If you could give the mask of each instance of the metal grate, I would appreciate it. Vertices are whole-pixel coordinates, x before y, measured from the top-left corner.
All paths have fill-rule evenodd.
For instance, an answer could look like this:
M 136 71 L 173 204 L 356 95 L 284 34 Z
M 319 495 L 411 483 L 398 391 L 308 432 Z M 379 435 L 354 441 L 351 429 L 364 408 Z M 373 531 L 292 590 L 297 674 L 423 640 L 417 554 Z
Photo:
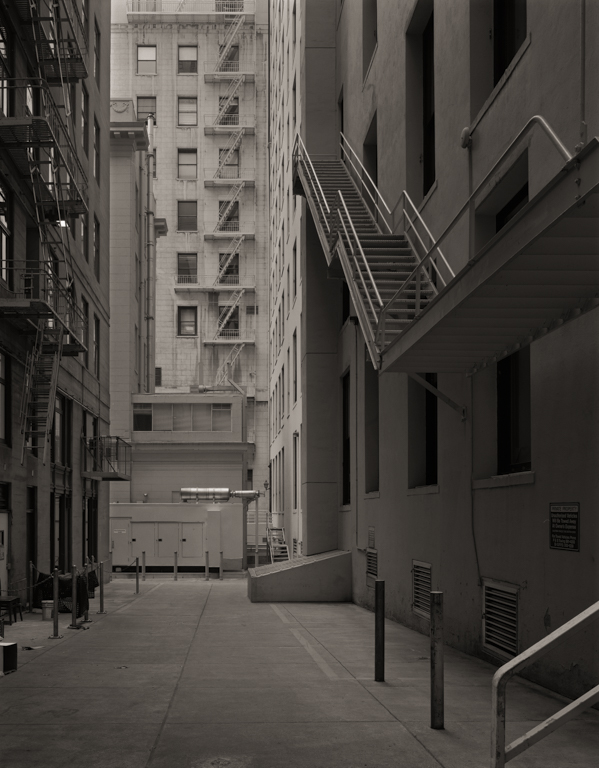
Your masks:
M 368 548 L 374 549 L 375 547 L 375 530 L 374 526 L 369 526 L 368 531 Z
M 413 597 L 412 604 L 412 608 L 414 612 L 428 619 L 430 618 L 430 603 L 431 581 L 431 564 L 420 561 L 413 560 L 412 577 Z
M 512 657 L 518 653 L 518 587 L 492 582 L 483 582 L 483 646 L 496 655 Z
M 368 548 L 366 552 L 367 564 L 366 571 L 366 575 L 374 578 L 378 578 L 378 553 L 376 549 Z

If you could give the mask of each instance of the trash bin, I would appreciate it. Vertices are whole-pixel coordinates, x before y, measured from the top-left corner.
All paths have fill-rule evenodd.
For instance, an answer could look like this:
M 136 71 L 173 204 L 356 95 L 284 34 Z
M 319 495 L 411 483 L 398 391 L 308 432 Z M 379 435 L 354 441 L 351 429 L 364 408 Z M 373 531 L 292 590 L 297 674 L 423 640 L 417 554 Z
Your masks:
M 43 600 L 42 603 L 42 621 L 48 621 L 52 620 L 53 616 L 53 600 Z

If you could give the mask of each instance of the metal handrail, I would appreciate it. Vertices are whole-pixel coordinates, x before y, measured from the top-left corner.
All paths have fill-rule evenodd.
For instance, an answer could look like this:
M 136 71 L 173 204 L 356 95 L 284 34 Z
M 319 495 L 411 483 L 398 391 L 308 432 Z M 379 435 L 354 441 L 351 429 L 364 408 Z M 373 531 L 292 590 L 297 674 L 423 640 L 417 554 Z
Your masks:
M 430 249 L 427 250 L 414 225 L 409 218 L 408 219 L 414 231 L 427 251 L 437 249 L 438 253 L 441 257 L 445 266 L 448 270 L 453 278 L 455 274 L 441 250 L 438 246 L 438 244 L 417 208 L 406 191 L 404 190 L 403 195 L 403 199 L 407 201 L 411 206 L 416 215 L 416 216 L 430 238 L 433 244 Z M 403 209 L 404 217 L 409 217 L 404 207 Z
M 564 641 L 569 633 L 578 631 L 599 616 L 599 602 L 596 602 L 584 611 L 498 669 L 494 675 L 492 683 L 492 705 L 491 768 L 504 768 L 506 762 L 512 759 L 574 717 L 591 706 L 599 700 L 599 684 L 506 747 L 505 742 L 505 709 L 506 689 L 509 679 L 528 664 L 534 661 L 553 647 Z
M 342 151 L 342 158 L 346 155 L 344 150 L 349 149 L 352 154 L 355 158 L 359 166 L 358 169 L 350 157 L 348 157 L 349 162 L 358 175 L 363 187 L 366 191 L 380 215 L 390 234 L 392 230 L 383 211 L 379 207 L 374 197 L 366 185 L 364 185 L 360 171 L 365 174 L 375 190 L 378 197 L 390 216 L 391 212 L 380 191 L 349 142 L 342 132 L 340 132 L 341 140 L 340 144 Z
M 255 0 L 127 0 L 127 13 L 151 13 L 156 15 L 173 13 L 180 14 L 220 14 L 255 13 Z
M 342 194 L 340 190 L 338 190 L 338 195 L 342 206 L 352 231 L 355 240 L 359 248 L 360 254 L 376 296 L 379 306 L 382 307 L 383 303 L 369 266 L 358 237 L 353 223 L 350 216 Z M 376 318 L 376 314 L 370 298 L 370 293 L 367 292 L 374 317 Z M 343 218 L 340 218 L 347 236 L 347 232 Z M 360 275 L 363 273 L 359 270 Z M 348 238 L 348 242 L 350 242 L 349 237 Z
M 330 228 L 328 218 L 330 215 L 330 210 L 319 181 L 309 156 L 299 133 L 296 135 L 296 145 L 298 149 L 296 154 L 299 155 L 306 165 L 309 170 L 308 173 L 309 180 L 315 189 L 317 188 L 320 193 L 320 199 L 319 199 L 318 191 L 316 195 L 317 201 L 323 215 L 324 222 L 329 232 L 330 232 Z M 322 203 L 324 203 L 324 206 L 328 215 L 324 214 Z M 310 175 L 310 170 L 313 177 L 313 180 Z M 314 181 L 317 183 L 315 188 L 314 185 Z

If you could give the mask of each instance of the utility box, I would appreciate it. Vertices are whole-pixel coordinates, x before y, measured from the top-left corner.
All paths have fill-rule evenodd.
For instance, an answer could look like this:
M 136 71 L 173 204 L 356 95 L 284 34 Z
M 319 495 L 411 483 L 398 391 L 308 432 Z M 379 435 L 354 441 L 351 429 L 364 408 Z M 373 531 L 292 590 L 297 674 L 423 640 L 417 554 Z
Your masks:
M 17 670 L 17 643 L 0 641 L 0 672 L 5 675 Z

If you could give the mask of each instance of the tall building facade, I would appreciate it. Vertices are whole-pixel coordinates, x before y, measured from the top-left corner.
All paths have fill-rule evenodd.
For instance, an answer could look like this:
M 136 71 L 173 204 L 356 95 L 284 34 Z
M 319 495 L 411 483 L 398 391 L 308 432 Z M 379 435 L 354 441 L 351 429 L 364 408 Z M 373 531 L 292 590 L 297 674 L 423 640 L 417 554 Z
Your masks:
M 133 446 L 132 480 L 113 489 L 114 515 L 123 516 L 123 504 L 150 504 L 141 510 L 132 506 L 135 519 L 153 512 L 175 522 L 185 511 L 180 488 L 193 487 L 264 488 L 268 475 L 267 194 L 267 2 L 212 1 L 175 4 L 114 1 L 113 6 L 112 47 L 112 103 L 130 101 L 139 121 L 153 115 L 154 192 L 158 214 L 164 219 L 168 233 L 156 241 L 155 280 L 150 311 L 154 331 L 148 343 L 153 379 L 150 386 L 132 389 L 131 411 L 120 429 Z M 198 538 L 198 550 L 202 565 L 204 552 Z M 227 558 L 242 567 L 238 556 Z M 130 555 L 135 546 L 129 533 Z
M 591 75 L 598 52 L 596 4 L 491 1 L 300 2 L 271 4 L 271 343 L 271 460 L 277 468 L 272 506 L 307 555 L 338 549 L 352 552 L 353 601 L 372 607 L 375 578 L 386 580 L 387 616 L 428 633 L 430 590 L 444 592 L 446 641 L 455 647 L 498 663 L 519 653 L 598 599 L 596 485 L 593 468 L 598 456 L 598 218 L 599 106 Z M 536 663 L 526 674 L 570 696 L 597 683 L 596 636 L 591 630 L 579 642 Z
M 0 587 L 3 594 L 18 594 L 24 604 L 30 563 L 45 573 L 56 567 L 65 572 L 89 558 L 108 560 L 110 547 L 108 531 L 109 493 L 102 469 L 102 449 L 109 430 L 109 257 L 109 161 L 110 13 L 99 0 L 41 0 L 37 3 L 21 2 L 3 3 L 0 13 Z

